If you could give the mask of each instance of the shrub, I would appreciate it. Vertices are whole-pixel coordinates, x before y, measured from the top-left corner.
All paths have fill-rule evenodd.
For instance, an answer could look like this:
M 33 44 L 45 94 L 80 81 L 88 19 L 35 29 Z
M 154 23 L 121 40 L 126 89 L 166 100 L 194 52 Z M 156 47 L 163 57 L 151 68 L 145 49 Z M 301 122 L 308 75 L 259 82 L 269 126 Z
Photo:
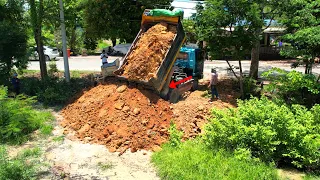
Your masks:
M 36 96 L 38 101 L 42 102 L 46 105 L 53 105 L 64 104 L 66 103 L 74 97 L 80 92 L 84 89 L 92 86 L 92 82 L 88 79 L 84 78 L 71 78 L 70 82 L 69 83 L 64 80 L 65 79 L 57 78 L 48 78 L 44 80 L 40 80 L 39 78 L 33 77 L 26 77 L 21 79 L 22 84 L 22 88 L 21 91 L 26 94 L 30 96 Z
M 244 160 L 241 160 L 231 153 L 223 150 L 213 150 L 206 147 L 203 143 L 196 140 L 188 141 L 183 143 L 177 148 L 169 144 L 165 144 L 162 151 L 157 152 L 152 155 L 152 162 L 156 165 L 159 175 L 162 179 L 189 180 L 197 179 L 201 180 L 226 179 L 233 180 L 239 179 L 243 180 L 252 179 L 260 179 L 269 180 L 279 179 L 275 168 L 253 160 L 249 158 Z
M 320 84 L 317 79 L 317 77 L 311 74 L 303 74 L 299 72 L 295 71 L 287 72 L 283 70 L 277 68 L 273 68 L 273 69 L 269 71 L 262 74 L 262 76 L 266 78 L 272 82 L 265 86 L 265 91 L 271 94 L 272 97 L 277 100 L 280 98 L 287 104 L 299 104 L 307 106 L 309 108 L 320 101 Z
M 246 101 L 238 101 L 238 109 L 219 110 L 213 109 L 212 112 L 214 118 L 210 119 L 210 123 L 206 128 L 206 133 L 204 136 L 205 141 L 211 148 L 223 148 L 232 151 L 241 148 L 246 149 L 251 152 L 253 157 L 256 157 L 266 162 L 285 163 L 290 163 L 299 168 L 305 168 L 316 169 L 320 167 L 320 105 L 316 105 L 310 110 L 300 105 L 294 105 L 290 107 L 283 105 L 280 106 L 264 97 L 259 100 L 256 98 Z
M 52 129 L 51 125 L 47 124 L 46 122 L 53 119 L 53 116 L 48 112 L 37 111 L 32 108 L 32 104 L 36 101 L 32 98 L 27 98 L 19 95 L 16 99 L 7 98 L 7 91 L 5 87 L 0 87 L 0 142 L 5 143 L 7 142 L 17 144 L 21 143 L 27 140 L 28 135 L 32 132 L 40 128 L 42 133 L 49 134 L 48 129 Z

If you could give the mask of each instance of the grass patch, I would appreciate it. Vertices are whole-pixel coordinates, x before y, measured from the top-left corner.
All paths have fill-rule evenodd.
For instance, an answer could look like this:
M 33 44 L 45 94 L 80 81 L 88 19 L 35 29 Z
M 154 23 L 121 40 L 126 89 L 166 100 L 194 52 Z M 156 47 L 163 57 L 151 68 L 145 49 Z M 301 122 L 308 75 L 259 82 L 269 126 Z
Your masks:
M 64 136 L 63 135 L 61 136 L 57 136 L 52 139 L 54 142 L 62 142 L 64 140 Z
M 38 148 L 30 149 L 26 150 L 21 153 L 16 157 L 12 158 L 9 157 L 6 149 L 4 146 L 0 146 L 0 180 L 23 180 L 36 179 L 37 171 L 38 168 L 40 164 L 36 160 L 32 160 L 33 157 L 38 157 L 40 154 L 40 149 Z
M 153 154 L 152 161 L 157 167 L 159 175 L 162 179 L 189 180 L 195 179 L 200 180 L 209 179 L 207 180 L 216 179 L 240 180 L 255 179 L 260 179 L 269 180 L 280 179 L 275 168 L 260 162 L 257 162 L 251 159 L 241 160 L 232 154 L 222 150 L 218 151 L 214 151 L 209 149 L 203 144 L 195 140 L 183 143 L 178 147 L 170 146 L 169 144 L 165 144 L 162 151 Z
M 109 162 L 107 163 L 99 162 L 97 165 L 99 168 L 100 169 L 103 171 L 108 170 L 114 168 L 114 165 L 113 164 Z

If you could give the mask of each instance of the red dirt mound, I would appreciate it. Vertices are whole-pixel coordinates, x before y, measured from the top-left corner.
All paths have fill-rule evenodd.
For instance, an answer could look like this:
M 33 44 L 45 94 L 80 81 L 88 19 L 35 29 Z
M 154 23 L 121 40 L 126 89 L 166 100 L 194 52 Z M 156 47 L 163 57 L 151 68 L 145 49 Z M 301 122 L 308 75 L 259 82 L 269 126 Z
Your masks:
M 84 93 L 78 100 L 64 108 L 62 112 L 64 119 L 60 124 L 64 127 L 70 128 L 76 131 L 76 136 L 82 140 L 86 140 L 92 143 L 102 144 L 107 146 L 111 152 L 117 151 L 122 152 L 129 148 L 134 152 L 139 149 L 153 150 L 168 139 L 168 130 L 173 113 L 169 107 L 169 103 L 165 101 L 158 96 L 149 91 L 137 88 L 131 88 L 121 83 L 109 83 L 105 85 L 100 85 Z

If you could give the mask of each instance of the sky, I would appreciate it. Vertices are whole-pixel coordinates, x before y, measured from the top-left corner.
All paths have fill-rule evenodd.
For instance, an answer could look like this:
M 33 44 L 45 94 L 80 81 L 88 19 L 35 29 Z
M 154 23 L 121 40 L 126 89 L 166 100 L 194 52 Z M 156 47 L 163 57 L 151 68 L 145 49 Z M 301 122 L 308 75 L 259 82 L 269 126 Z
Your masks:
M 184 10 L 184 18 L 187 18 L 191 16 L 193 14 L 191 13 L 196 13 L 195 7 L 196 7 L 197 2 L 189 0 L 174 0 L 171 5 L 177 8 L 180 8 Z

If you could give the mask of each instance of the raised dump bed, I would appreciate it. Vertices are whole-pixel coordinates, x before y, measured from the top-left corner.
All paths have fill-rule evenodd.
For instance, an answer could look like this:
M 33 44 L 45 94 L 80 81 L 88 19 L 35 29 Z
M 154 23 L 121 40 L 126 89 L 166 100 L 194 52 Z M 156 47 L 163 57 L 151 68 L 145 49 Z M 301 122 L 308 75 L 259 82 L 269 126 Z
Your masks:
M 139 32 L 131 46 L 128 52 L 124 58 L 122 66 L 116 71 L 114 73 L 117 77 L 154 87 L 153 88 L 160 93 L 166 83 L 168 78 L 172 72 L 172 68 L 174 64 L 181 47 L 185 40 L 185 34 L 179 16 L 174 17 L 162 16 L 150 16 L 150 10 L 145 10 L 144 14 L 143 14 L 141 27 Z

